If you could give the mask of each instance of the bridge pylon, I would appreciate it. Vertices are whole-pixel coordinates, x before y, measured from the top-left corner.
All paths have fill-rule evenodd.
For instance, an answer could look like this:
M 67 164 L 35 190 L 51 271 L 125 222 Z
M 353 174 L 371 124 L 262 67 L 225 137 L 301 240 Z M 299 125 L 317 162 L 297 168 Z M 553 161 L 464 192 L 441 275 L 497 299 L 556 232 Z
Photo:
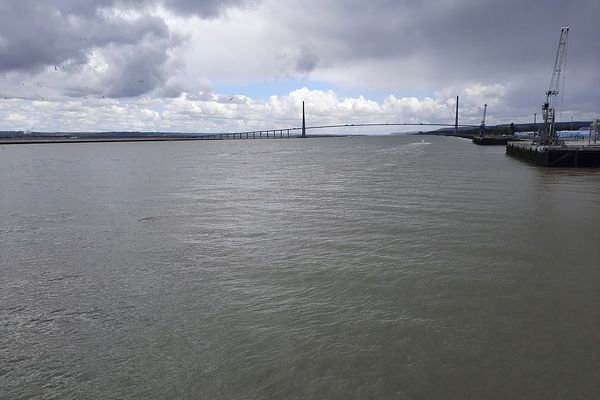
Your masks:
M 301 137 L 305 138 L 306 136 L 306 128 L 305 119 L 305 115 L 304 100 L 302 103 L 302 132 Z

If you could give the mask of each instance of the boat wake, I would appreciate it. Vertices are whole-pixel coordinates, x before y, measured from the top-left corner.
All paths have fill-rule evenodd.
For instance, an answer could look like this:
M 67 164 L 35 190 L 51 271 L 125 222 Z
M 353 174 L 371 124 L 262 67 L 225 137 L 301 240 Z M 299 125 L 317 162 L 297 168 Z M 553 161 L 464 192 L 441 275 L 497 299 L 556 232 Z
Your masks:
M 408 144 L 409 146 L 420 145 L 428 145 L 432 143 L 430 142 L 426 142 L 423 140 L 419 141 L 421 142 L 416 142 Z

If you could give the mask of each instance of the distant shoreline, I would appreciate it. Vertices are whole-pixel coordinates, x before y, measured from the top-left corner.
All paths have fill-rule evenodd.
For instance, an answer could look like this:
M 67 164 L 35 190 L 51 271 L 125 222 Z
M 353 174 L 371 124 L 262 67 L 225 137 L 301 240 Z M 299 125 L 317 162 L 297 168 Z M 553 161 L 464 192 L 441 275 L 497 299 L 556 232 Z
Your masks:
M 130 142 L 155 142 L 178 141 L 210 141 L 233 140 L 258 140 L 304 139 L 300 136 L 280 137 L 259 138 L 219 137 L 198 136 L 190 137 L 166 137 L 149 136 L 147 137 L 74 137 L 70 138 L 60 137 L 35 137 L 25 138 L 21 137 L 7 138 L 0 138 L 0 145 L 31 144 L 77 143 Z M 337 137 L 362 136 L 363 135 L 306 135 L 306 139 Z
M 136 142 L 159 141 L 179 141 L 202 140 L 219 140 L 217 139 L 210 139 L 194 137 L 145 137 L 125 138 L 121 137 L 99 138 L 62 138 L 0 138 L 0 145 L 17 144 L 40 144 L 63 143 L 87 143 L 110 142 Z

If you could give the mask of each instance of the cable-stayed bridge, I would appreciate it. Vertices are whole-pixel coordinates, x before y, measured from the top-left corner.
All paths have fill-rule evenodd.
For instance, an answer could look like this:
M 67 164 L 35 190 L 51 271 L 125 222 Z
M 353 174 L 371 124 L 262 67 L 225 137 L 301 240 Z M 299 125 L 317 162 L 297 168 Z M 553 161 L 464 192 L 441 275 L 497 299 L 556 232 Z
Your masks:
M 466 127 L 477 128 L 481 125 L 459 125 L 458 121 L 459 105 L 459 98 L 457 95 L 456 102 L 455 124 L 429 123 L 363 123 L 341 124 L 336 124 L 312 126 L 307 127 L 305 121 L 305 113 L 304 102 L 302 102 L 302 126 L 298 127 L 279 129 L 259 130 L 238 132 L 207 134 L 199 137 L 201 139 L 247 139 L 290 138 L 307 137 L 307 130 L 313 130 L 333 128 L 368 127 L 401 126 L 423 126 L 446 127 L 454 127 L 457 134 L 459 127 Z
M 324 129 L 339 128 L 368 127 L 382 127 L 407 126 L 448 127 L 458 128 L 463 127 L 478 128 L 480 125 L 453 124 L 431 123 L 354 123 L 350 124 L 337 124 L 287 128 L 277 129 L 266 129 L 250 131 L 221 133 L 210 133 L 197 137 L 201 139 L 264 139 L 294 138 L 309 137 L 306 133 L 308 131 Z

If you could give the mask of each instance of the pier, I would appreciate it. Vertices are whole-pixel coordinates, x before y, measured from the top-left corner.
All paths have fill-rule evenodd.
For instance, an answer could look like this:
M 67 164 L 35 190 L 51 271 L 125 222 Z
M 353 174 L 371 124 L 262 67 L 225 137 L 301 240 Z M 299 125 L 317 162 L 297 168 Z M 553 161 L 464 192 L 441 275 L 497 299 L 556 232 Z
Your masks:
M 600 144 L 581 142 L 568 142 L 558 145 L 542 145 L 534 143 L 531 141 L 522 141 L 518 142 L 508 142 L 506 146 L 506 153 L 511 156 L 544 167 L 581 168 L 596 168 L 600 167 Z
M 511 135 L 503 136 L 494 135 L 492 136 L 477 136 L 472 139 L 473 143 L 477 145 L 487 145 L 485 146 L 494 145 L 506 145 L 512 141 L 519 141 L 520 139 L 515 137 Z

